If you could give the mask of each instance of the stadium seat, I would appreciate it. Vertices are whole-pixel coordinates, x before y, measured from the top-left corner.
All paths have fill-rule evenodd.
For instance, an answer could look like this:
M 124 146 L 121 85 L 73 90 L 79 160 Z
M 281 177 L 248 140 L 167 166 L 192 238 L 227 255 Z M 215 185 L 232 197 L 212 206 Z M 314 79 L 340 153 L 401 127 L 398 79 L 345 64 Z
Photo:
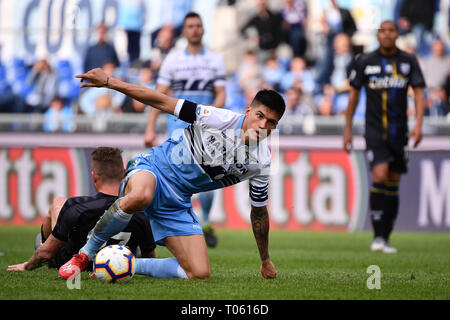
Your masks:
M 32 90 L 32 86 L 27 83 L 27 78 L 29 71 L 29 69 L 24 60 L 20 58 L 14 58 L 11 63 L 6 70 L 6 77 L 8 82 L 11 86 L 14 94 L 19 95 L 25 98 Z
M 58 77 L 59 84 L 58 91 L 58 95 L 62 98 L 68 101 L 71 101 L 77 98 L 79 94 L 79 87 L 76 81 L 75 81 L 73 69 L 71 62 L 68 60 L 59 60 L 56 66 L 56 70 Z

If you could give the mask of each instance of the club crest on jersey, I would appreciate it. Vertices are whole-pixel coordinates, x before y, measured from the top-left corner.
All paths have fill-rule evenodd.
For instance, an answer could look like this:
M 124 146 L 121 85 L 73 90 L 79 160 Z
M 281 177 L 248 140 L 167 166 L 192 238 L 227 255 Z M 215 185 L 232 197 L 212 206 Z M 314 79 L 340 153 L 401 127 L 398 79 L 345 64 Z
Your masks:
M 391 64 L 387 64 L 385 67 L 385 73 L 391 73 L 393 72 L 393 68 Z
M 196 113 L 199 116 L 209 116 L 211 114 L 211 110 L 207 107 L 203 106 L 197 106 Z

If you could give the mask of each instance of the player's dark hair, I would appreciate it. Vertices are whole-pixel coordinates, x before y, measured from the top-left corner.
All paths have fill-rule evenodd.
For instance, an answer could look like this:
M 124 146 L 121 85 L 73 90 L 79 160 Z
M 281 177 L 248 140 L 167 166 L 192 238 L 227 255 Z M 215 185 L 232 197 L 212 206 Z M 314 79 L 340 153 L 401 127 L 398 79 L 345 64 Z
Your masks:
M 197 13 L 192 11 L 188 13 L 187 13 L 184 18 L 183 23 L 183 27 L 185 23 L 188 18 L 199 18 L 201 21 L 201 16 Z
M 385 20 L 381 22 L 379 26 L 379 29 L 377 30 L 381 29 L 381 26 L 385 23 L 389 23 L 393 24 L 397 32 L 399 31 L 399 30 L 398 26 L 396 22 L 392 20 Z
M 122 151 L 118 148 L 106 147 L 98 147 L 92 151 L 91 155 L 92 161 L 92 169 L 97 175 L 101 181 L 105 182 L 118 181 L 122 180 L 124 172 L 124 167 L 123 160 L 121 155 Z
M 262 105 L 266 106 L 270 109 L 275 111 L 279 115 L 280 119 L 284 113 L 285 109 L 285 103 L 283 98 L 276 91 L 267 89 L 261 89 L 255 96 L 253 100 L 250 105 L 252 107 L 257 106 L 262 104 Z

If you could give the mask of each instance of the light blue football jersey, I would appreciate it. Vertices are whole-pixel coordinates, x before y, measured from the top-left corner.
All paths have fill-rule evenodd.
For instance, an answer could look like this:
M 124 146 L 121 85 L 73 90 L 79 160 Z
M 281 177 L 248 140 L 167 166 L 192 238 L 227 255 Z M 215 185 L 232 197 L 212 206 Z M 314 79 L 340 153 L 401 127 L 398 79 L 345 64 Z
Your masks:
M 267 204 L 271 154 L 268 145 L 267 139 L 247 146 L 242 142 L 240 133 L 245 116 L 226 109 L 216 108 L 212 106 L 197 105 L 195 122 L 184 129 L 175 130 L 171 137 L 159 146 L 153 147 L 150 152 L 141 154 L 138 158 L 136 163 L 142 163 L 144 167 L 146 162 L 164 179 L 174 197 L 182 199 L 190 198 L 193 194 L 222 188 L 248 180 L 250 185 L 249 191 L 250 201 L 253 206 L 263 206 Z M 184 102 L 183 98 L 179 99 L 175 111 L 177 117 Z M 141 169 L 139 164 L 135 169 Z

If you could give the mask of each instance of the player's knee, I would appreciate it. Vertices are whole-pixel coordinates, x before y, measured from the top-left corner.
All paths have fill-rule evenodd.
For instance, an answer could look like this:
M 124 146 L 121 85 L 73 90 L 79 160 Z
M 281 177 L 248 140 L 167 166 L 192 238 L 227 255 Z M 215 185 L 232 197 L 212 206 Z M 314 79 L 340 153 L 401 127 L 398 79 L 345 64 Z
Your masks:
M 372 178 L 374 183 L 384 184 L 384 183 L 388 182 L 388 178 L 387 174 L 380 172 L 381 173 L 374 172 Z
M 52 202 L 51 205 L 51 207 L 55 208 L 58 207 L 62 207 L 64 204 L 66 200 L 66 198 L 62 197 L 55 197 Z
M 56 197 L 52 200 L 50 208 L 49 213 L 51 216 L 51 217 L 56 219 L 59 214 L 60 211 L 66 201 L 66 198 L 62 197 Z
M 51 226 L 51 215 L 49 212 L 43 219 L 43 224 L 50 224 Z
M 137 190 L 128 194 L 127 193 L 128 200 L 129 198 L 132 204 L 133 202 L 134 207 L 143 208 L 147 206 L 151 203 L 153 195 L 152 191 L 145 188 L 142 189 L 138 190 Z
M 211 276 L 209 270 L 208 272 L 204 271 L 206 272 L 200 272 L 190 273 L 192 274 L 188 275 L 189 279 L 209 279 L 210 277 Z
M 211 276 L 210 269 L 205 267 L 206 268 L 196 268 L 190 271 L 191 272 L 186 272 L 187 275 L 189 279 L 209 279 Z

